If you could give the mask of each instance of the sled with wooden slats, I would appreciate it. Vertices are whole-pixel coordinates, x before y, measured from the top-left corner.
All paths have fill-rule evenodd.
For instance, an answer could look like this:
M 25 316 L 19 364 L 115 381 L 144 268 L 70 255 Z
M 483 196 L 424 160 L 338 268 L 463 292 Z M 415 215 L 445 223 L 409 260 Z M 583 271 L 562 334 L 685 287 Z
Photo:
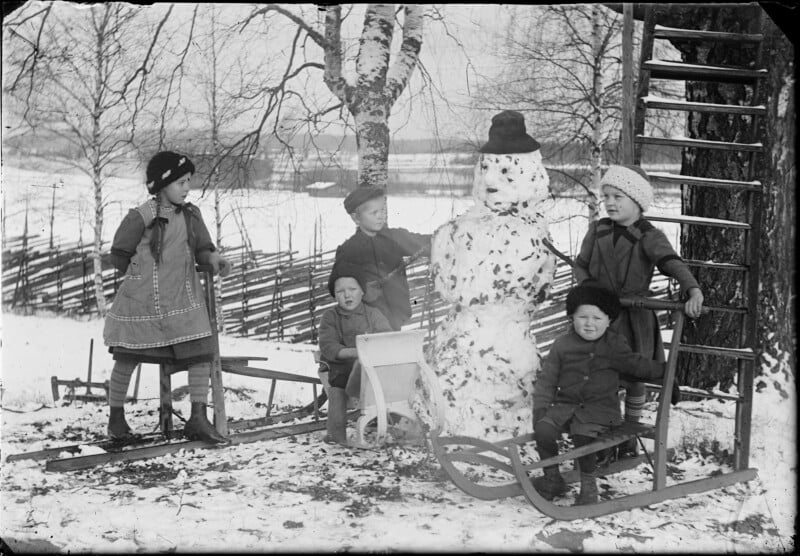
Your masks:
M 739 469 L 696 480 L 667 484 L 667 464 L 668 434 L 672 392 L 679 353 L 690 351 L 681 342 L 684 320 L 681 303 L 650 299 L 631 300 L 623 298 L 622 305 L 674 311 L 674 326 L 665 375 L 661 384 L 654 424 L 638 423 L 624 423 L 584 446 L 567 450 L 551 458 L 524 463 L 536 457 L 535 444 L 532 433 L 495 442 L 464 436 L 446 437 L 431 435 L 434 452 L 440 464 L 451 480 L 463 491 L 477 498 L 493 500 L 524 495 L 538 511 L 555 519 L 568 520 L 594 517 L 631 509 L 751 480 L 756 477 L 756 468 Z M 535 490 L 531 481 L 544 467 L 571 462 L 584 455 L 610 448 L 630 439 L 636 439 L 643 448 L 642 438 L 653 440 L 653 456 L 647 453 L 614 461 L 598 468 L 598 476 L 607 476 L 626 471 L 647 462 L 652 466 L 652 485 L 643 485 L 641 491 L 581 506 L 564 505 L 567 499 L 548 501 Z M 567 483 L 579 481 L 579 473 L 575 470 L 562 473 Z M 479 481 L 475 477 L 482 469 L 484 474 Z M 484 479 L 487 474 L 493 477 Z

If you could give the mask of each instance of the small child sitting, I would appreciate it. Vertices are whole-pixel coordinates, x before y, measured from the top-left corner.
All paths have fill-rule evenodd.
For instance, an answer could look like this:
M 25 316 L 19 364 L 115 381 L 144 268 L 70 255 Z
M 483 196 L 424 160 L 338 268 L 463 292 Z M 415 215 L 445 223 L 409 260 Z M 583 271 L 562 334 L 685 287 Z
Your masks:
M 572 329 L 554 342 L 537 376 L 533 396 L 534 434 L 540 461 L 558 455 L 557 440 L 563 432 L 570 431 L 576 448 L 587 444 L 600 434 L 622 422 L 619 397 L 620 373 L 646 379 L 662 377 L 665 371 L 665 363 L 656 361 L 632 351 L 625 337 L 609 329 L 610 323 L 619 315 L 621 308 L 618 298 L 609 290 L 590 286 L 577 286 L 567 294 L 566 311 Z M 578 458 L 581 480 L 581 489 L 575 505 L 595 504 L 598 499 L 596 480 L 597 452 Z M 567 487 L 557 465 L 544 467 L 544 476 L 533 479 L 533 486 L 548 501 L 567 492 Z
M 387 223 L 387 200 L 385 190 L 375 187 L 358 187 L 344 199 L 344 208 L 358 227 L 356 233 L 337 248 L 335 260 L 349 262 L 361 268 L 366 282 L 364 303 L 381 311 L 390 323 L 392 330 L 399 331 L 411 316 L 410 294 L 403 257 L 430 256 L 431 236 L 411 232 L 403 228 L 388 228 Z
M 337 305 L 328 309 L 322 316 L 319 327 L 320 362 L 329 368 L 328 411 L 326 442 L 333 443 L 346 444 L 347 385 L 358 357 L 355 340 L 357 335 L 369 333 L 386 332 L 393 330 L 386 317 L 377 309 L 362 303 L 362 299 L 366 286 L 359 268 L 349 263 L 335 262 L 328 283 L 329 293 L 337 300 Z

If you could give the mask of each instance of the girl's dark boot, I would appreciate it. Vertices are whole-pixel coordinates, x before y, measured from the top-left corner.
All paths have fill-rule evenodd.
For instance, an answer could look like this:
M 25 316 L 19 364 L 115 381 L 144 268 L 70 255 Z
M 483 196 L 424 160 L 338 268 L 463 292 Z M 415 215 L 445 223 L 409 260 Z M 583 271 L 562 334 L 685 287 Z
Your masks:
M 109 407 L 109 421 L 107 429 L 107 435 L 111 440 L 120 441 L 128 441 L 136 438 L 140 435 L 135 434 L 125 420 L 124 411 L 124 407 Z
M 568 487 L 560 473 L 558 465 L 554 466 L 548 466 L 544 468 L 544 475 L 539 477 L 534 478 L 532 482 L 535 489 L 547 500 L 553 500 L 554 497 L 563 495 L 568 491 Z
M 190 419 L 186 423 L 184 427 L 184 436 L 190 440 L 198 440 L 215 443 L 230 443 L 229 439 L 219 433 L 212 424 L 208 421 L 206 413 L 207 404 L 200 402 L 192 402 Z
M 346 445 L 347 441 L 346 428 L 346 421 L 347 401 L 348 397 L 344 388 L 335 387 L 331 387 L 329 391 L 327 426 L 327 432 L 325 436 L 324 441 L 328 443 L 336 443 Z

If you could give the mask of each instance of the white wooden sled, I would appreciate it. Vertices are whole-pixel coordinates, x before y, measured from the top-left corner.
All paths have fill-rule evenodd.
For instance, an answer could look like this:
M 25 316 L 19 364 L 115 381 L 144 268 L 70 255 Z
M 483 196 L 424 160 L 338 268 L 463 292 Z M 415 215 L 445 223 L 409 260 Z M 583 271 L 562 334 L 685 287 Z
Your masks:
M 420 378 L 429 399 L 433 421 L 431 434 L 437 434 L 444 423 L 444 403 L 437 377 L 425 360 L 422 348 L 426 330 L 409 330 L 405 331 L 358 335 L 355 339 L 361 368 L 361 379 L 359 403 L 360 415 L 357 421 L 357 442 L 362 445 L 369 445 L 364 436 L 367 425 L 373 420 L 377 420 L 377 429 L 374 444 L 381 444 L 386 441 L 388 418 L 390 414 L 402 416 L 413 421 L 419 421 L 411 406 L 411 400 L 417 387 L 416 383 Z

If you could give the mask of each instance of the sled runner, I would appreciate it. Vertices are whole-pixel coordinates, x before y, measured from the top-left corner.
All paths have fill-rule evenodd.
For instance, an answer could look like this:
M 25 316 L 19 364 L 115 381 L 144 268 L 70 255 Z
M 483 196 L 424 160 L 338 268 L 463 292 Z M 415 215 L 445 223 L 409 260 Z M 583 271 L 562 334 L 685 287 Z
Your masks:
M 644 307 L 651 310 L 674 310 L 674 329 L 665 373 L 661 387 L 654 425 L 643 423 L 625 423 L 600 436 L 592 443 L 565 451 L 551 458 L 526 464 L 536 455 L 533 433 L 495 442 L 464 436 L 441 437 L 430 435 L 434 452 L 442 467 L 452 481 L 463 491 L 479 499 L 493 500 L 524 495 L 536 509 L 554 519 L 567 520 L 596 517 L 748 481 L 755 478 L 757 470 L 753 468 L 742 468 L 701 479 L 668 485 L 666 473 L 669 419 L 672 393 L 684 320 L 682 304 L 651 299 L 633 301 L 622 299 L 623 305 Z M 652 489 L 580 506 L 565 506 L 545 499 L 532 485 L 532 473 L 545 467 L 574 460 L 581 456 L 609 448 L 629 439 L 636 439 L 643 448 L 642 438 L 654 440 L 653 458 L 646 452 L 636 457 L 617 460 L 598 468 L 598 476 L 606 476 L 628 470 L 647 460 L 653 471 Z M 479 465 L 489 468 L 494 481 L 474 480 L 475 472 L 465 468 L 464 464 Z M 580 479 L 577 471 L 562 474 L 567 483 Z
M 255 362 L 263 362 L 269 358 L 254 356 L 220 357 L 217 333 L 215 289 L 211 267 L 197 266 L 198 272 L 202 273 L 207 305 L 214 333 L 215 355 L 211 370 L 211 387 L 215 426 L 220 433 L 227 435 L 231 430 L 230 439 L 232 444 L 266 440 L 325 429 L 325 419 L 321 419 L 319 409 L 327 400 L 326 392 L 317 390 L 321 382 L 317 377 L 312 377 L 251 366 Z M 6 462 L 28 459 L 47 460 L 46 469 L 62 471 L 86 468 L 112 461 L 128 461 L 153 457 L 188 449 L 219 447 L 219 445 L 200 441 L 172 441 L 182 436 L 182 429 L 173 428 L 173 415 L 171 377 L 175 370 L 165 364 L 159 367 L 160 392 L 159 433 L 147 433 L 127 442 L 104 440 L 56 447 L 24 453 L 11 454 L 6 457 Z M 269 379 L 271 383 L 265 417 L 228 421 L 225 410 L 222 379 L 222 372 Z M 295 410 L 276 414 L 271 413 L 278 381 L 310 384 L 313 395 L 309 403 Z M 278 427 L 274 425 L 305 418 L 313 415 L 313 421 Z M 104 451 L 87 455 L 77 455 L 86 452 L 87 447 L 90 452 Z M 76 456 L 57 459 L 65 453 Z M 347 418 L 352 419 L 357 415 L 354 411 Z
M 418 420 L 410 404 L 418 381 L 427 386 L 433 409 L 434 425 L 438 428 L 444 420 L 444 405 L 436 376 L 425 360 L 422 348 L 426 330 L 409 330 L 405 331 L 365 334 L 355 337 L 361 371 L 361 378 L 359 402 L 360 414 L 357 423 L 357 442 L 363 446 L 369 445 L 365 438 L 365 430 L 370 421 L 377 420 L 375 444 L 382 444 L 386 438 L 389 415 L 401 416 L 413 421 Z

